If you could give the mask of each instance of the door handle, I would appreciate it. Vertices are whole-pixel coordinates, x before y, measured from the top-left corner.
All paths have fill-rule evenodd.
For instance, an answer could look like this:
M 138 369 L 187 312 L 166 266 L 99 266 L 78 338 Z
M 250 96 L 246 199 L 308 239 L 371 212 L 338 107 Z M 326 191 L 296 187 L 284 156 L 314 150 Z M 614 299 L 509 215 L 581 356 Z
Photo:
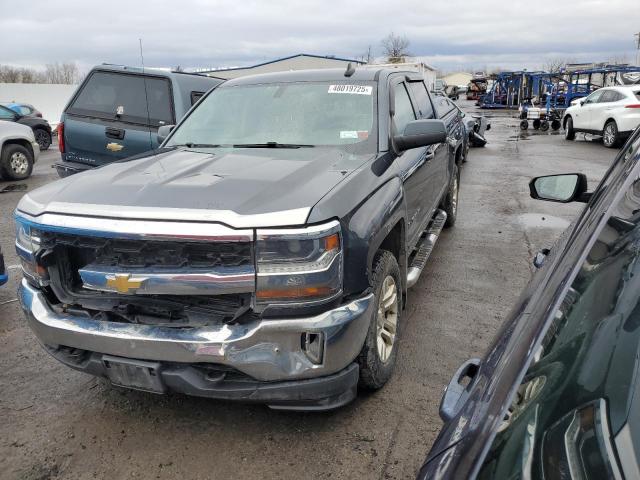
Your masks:
M 472 358 L 461 365 L 454 375 L 449 384 L 445 389 L 439 409 L 439 414 L 443 421 L 448 421 L 455 417 L 464 403 L 467 399 L 469 395 L 469 389 L 478 372 L 481 361 L 477 358 Z M 465 386 L 462 380 L 468 377 L 469 381 Z
M 125 136 L 125 130 L 111 127 L 106 127 L 105 130 L 105 136 L 109 138 L 122 140 Z
M 550 252 L 550 249 L 545 248 L 538 251 L 533 260 L 533 265 L 538 269 L 542 267 L 546 259 Z

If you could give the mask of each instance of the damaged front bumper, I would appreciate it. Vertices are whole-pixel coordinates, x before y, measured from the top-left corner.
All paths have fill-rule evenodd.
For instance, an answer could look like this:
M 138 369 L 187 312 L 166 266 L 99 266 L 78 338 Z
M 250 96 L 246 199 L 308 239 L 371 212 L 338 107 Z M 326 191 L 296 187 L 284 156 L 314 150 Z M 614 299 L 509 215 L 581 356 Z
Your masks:
M 373 294 L 367 295 L 317 315 L 304 318 L 257 319 L 241 324 L 224 324 L 199 328 L 180 328 L 102 321 L 55 311 L 40 291 L 23 279 L 19 291 L 19 298 L 31 328 L 40 341 L 58 359 L 71 367 L 94 374 L 106 376 L 103 356 L 156 363 L 163 384 L 153 391 L 167 389 L 206 397 L 263 402 L 277 408 L 328 409 L 343 405 L 355 397 L 359 369 L 354 361 L 361 349 L 375 308 Z M 197 367 L 203 365 L 225 366 L 244 375 L 242 389 L 219 376 L 210 381 L 210 376 Z M 63 354 L 64 349 L 77 349 L 84 352 L 81 362 L 73 361 Z

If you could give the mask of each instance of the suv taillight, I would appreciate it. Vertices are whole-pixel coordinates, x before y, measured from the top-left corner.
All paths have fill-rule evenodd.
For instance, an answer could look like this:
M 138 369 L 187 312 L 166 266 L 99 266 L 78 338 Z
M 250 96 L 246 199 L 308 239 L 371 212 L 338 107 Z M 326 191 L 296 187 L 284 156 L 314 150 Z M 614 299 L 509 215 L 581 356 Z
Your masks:
M 64 134 L 64 123 L 60 122 L 57 127 L 57 131 L 58 141 L 59 150 L 61 153 L 65 153 Z

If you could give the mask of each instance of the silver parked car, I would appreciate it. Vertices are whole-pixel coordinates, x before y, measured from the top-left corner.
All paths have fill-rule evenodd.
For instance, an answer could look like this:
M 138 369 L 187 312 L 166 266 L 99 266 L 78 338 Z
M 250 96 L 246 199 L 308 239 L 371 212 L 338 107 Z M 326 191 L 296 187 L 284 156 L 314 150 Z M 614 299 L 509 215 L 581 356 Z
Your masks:
M 27 178 L 31 175 L 34 165 L 38 158 L 40 153 L 40 149 L 33 132 L 31 128 L 25 125 L 11 122 L 0 122 L 0 177 L 6 180 L 22 180 Z

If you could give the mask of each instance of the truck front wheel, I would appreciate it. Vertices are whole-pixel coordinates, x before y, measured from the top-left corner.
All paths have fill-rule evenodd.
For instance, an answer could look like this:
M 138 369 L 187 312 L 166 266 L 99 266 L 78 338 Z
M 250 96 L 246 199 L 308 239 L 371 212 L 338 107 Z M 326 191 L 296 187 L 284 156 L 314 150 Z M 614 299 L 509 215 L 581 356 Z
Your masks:
M 380 250 L 376 255 L 373 263 L 371 285 L 377 305 L 377 309 L 370 323 L 364 345 L 357 359 L 360 370 L 359 386 L 369 390 L 376 390 L 384 386 L 391 376 L 396 362 L 398 346 L 398 337 L 402 314 L 400 270 L 396 259 L 390 251 Z

